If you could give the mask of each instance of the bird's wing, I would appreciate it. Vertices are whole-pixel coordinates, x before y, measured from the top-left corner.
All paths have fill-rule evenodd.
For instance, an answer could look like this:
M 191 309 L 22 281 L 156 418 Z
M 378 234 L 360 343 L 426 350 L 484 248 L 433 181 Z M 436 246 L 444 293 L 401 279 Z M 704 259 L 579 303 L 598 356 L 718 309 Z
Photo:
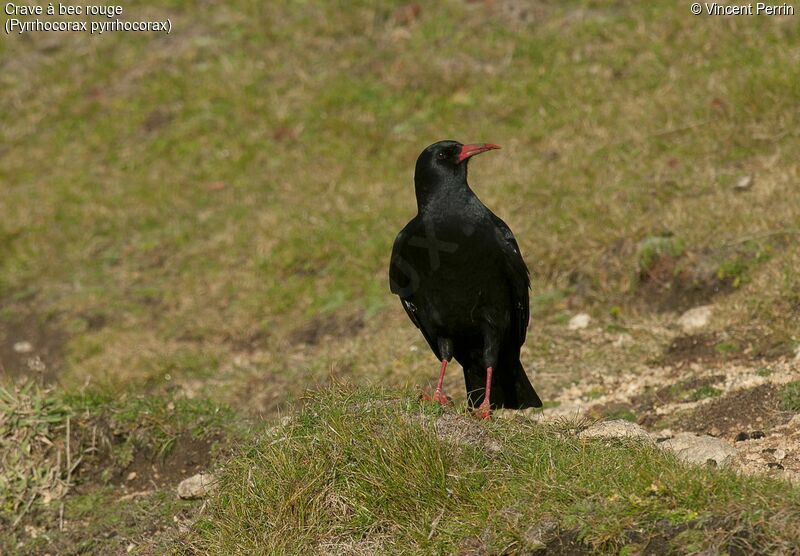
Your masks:
M 529 299 L 530 277 L 528 269 L 523 259 L 517 242 L 511 230 L 502 219 L 490 211 L 503 257 L 512 290 L 512 312 L 512 323 L 516 324 L 517 338 L 520 346 L 525 341 L 529 317 Z
M 395 240 L 391 256 L 389 273 L 390 291 L 400 297 L 402 305 L 409 318 L 420 331 L 436 356 L 440 357 L 438 345 L 430 331 L 426 330 L 419 317 L 418 310 L 413 301 L 414 293 L 418 286 L 419 275 L 408 260 L 403 257 L 405 244 L 412 235 L 415 223 L 413 219 L 398 235 Z
M 433 336 L 420 321 L 417 314 L 418 310 L 414 303 L 408 299 L 401 298 L 401 303 L 405 311 L 410 319 L 421 332 L 426 341 L 437 358 L 441 360 L 441 356 L 437 341 L 435 341 Z
M 410 267 L 409 263 L 403 258 L 402 253 L 410 235 L 408 229 L 412 224 L 413 220 L 403 228 L 397 236 L 394 242 L 391 255 L 389 273 L 390 292 L 396 294 L 403 298 L 408 296 L 403 294 L 409 289 L 413 271 Z

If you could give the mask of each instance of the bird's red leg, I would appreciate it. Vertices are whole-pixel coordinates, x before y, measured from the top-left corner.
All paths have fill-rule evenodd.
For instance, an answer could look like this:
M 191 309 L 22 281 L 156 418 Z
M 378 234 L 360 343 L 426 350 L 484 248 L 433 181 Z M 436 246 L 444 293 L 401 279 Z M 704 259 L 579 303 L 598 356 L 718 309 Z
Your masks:
M 447 360 L 443 359 L 442 361 L 440 374 L 436 389 L 432 396 L 426 395 L 428 394 L 423 395 L 423 399 L 427 401 L 433 401 L 437 402 L 442 405 L 447 405 L 451 403 L 451 399 L 442 393 L 442 389 L 443 381 L 447 364 Z
M 442 391 L 443 381 L 447 364 L 447 360 L 443 358 L 441 367 L 440 374 L 436 389 L 433 396 L 433 400 L 438 402 L 442 405 L 446 405 L 450 403 L 450 399 L 444 395 Z
M 492 367 L 487 367 L 487 374 L 485 392 L 484 399 L 480 406 L 475 410 L 474 415 L 479 418 L 484 419 L 490 419 L 491 415 L 490 402 L 490 393 L 492 373 Z

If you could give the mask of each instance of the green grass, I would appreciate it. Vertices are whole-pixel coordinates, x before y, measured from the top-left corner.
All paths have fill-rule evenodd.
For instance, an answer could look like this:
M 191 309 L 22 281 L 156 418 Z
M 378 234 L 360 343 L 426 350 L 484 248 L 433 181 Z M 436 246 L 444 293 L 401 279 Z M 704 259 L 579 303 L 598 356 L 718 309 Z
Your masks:
M 743 269 L 740 261 L 721 261 L 720 273 L 741 287 L 719 310 L 719 320 L 797 336 L 792 297 L 798 289 L 796 173 L 800 145 L 796 53 L 800 32 L 790 19 L 690 17 L 685 6 L 663 1 L 638 5 L 589 0 L 542 4 L 530 24 L 499 7 L 450 1 L 427 5 L 409 25 L 396 22 L 394 11 L 404 3 L 358 2 L 345 12 L 331 3 L 235 3 L 201 14 L 190 1 L 154 1 L 136 11 L 173 17 L 174 34 L 109 34 L 101 42 L 80 34 L 11 36 L 0 45 L 0 58 L 28 69 L 24 80 L 8 69 L 0 87 L 0 105 L 20 107 L 0 131 L 0 178 L 0 295 L 5 323 L 27 313 L 67 331 L 60 368 L 63 384 L 80 385 L 87 379 L 121 390 L 135 383 L 155 392 L 193 380 L 206 395 L 231 401 L 247 395 L 254 380 L 269 370 L 264 358 L 249 364 L 248 372 L 226 374 L 221 389 L 207 380 L 229 366 L 247 338 L 262 337 L 259 350 L 279 353 L 276 367 L 288 364 L 281 351 L 287 335 L 319 314 L 365 313 L 375 339 L 363 345 L 358 374 L 402 353 L 385 318 L 397 311 L 386 284 L 387 257 L 396 232 L 415 212 L 411 176 L 415 156 L 425 145 L 442 138 L 495 141 L 505 148 L 472 163 L 471 183 L 484 200 L 510 223 L 534 274 L 534 316 L 561 314 L 576 300 L 637 319 L 638 311 L 630 308 L 633 275 L 661 253 L 715 252 L 729 243 L 771 253 L 768 261 Z M 743 174 L 755 176 L 750 190 L 736 194 L 729 186 Z M 281 386 L 290 400 L 302 392 L 294 375 Z M 322 380 L 330 364 L 312 369 L 313 378 Z M 103 315 L 104 325 L 91 327 L 88 315 Z
M 165 528 L 174 525 L 176 517 L 187 514 L 195 509 L 195 503 L 179 499 L 169 490 L 158 490 L 147 495 L 120 500 L 119 486 L 109 486 L 70 496 L 63 501 L 63 513 L 59 503 L 54 503 L 38 512 L 39 521 L 29 527 L 38 532 L 35 538 L 19 535 L 15 536 L 11 531 L 0 533 L 0 547 L 8 547 L 10 553 L 28 556 L 51 553 L 98 554 L 125 554 L 131 545 L 139 552 L 169 553 L 180 541 L 180 535 Z M 67 525 L 66 531 L 59 531 L 57 527 L 62 518 Z
M 782 386 L 779 392 L 779 396 L 781 400 L 781 406 L 784 410 L 791 411 L 800 412 L 800 381 L 793 381 Z
M 671 385 L 668 390 L 670 399 L 685 402 L 695 402 L 703 399 L 720 396 L 723 392 L 710 384 L 702 384 L 698 386 L 696 381 L 692 379 L 681 380 Z
M 178 462 L 171 470 L 170 456 L 179 462 L 190 438 L 212 442 L 209 463 L 222 450 L 259 429 L 227 408 L 207 401 L 164 397 L 154 398 L 115 396 L 96 390 L 68 393 L 41 388 L 29 383 L 21 387 L 0 390 L 0 551 L 13 549 L 14 553 L 37 553 L 40 549 L 69 546 L 77 550 L 98 554 L 120 548 L 104 534 L 112 530 L 117 535 L 135 535 L 137 539 L 150 527 L 162 527 L 170 523 L 177 508 L 190 506 L 176 501 L 170 484 L 166 489 L 147 487 L 147 501 L 126 502 L 118 499 L 128 492 L 117 483 L 137 456 L 162 467 L 161 473 L 180 477 L 185 471 Z M 148 519 L 135 518 L 134 514 L 146 514 Z M 32 528 L 40 533 L 33 535 L 26 532 Z M 61 521 L 65 519 L 68 527 L 62 530 Z
M 56 465 L 55 457 L 49 459 L 42 453 L 54 451 L 49 449 L 59 436 L 66 444 L 66 423 L 72 412 L 60 397 L 48 392 L 40 393 L 30 384 L 20 389 L 0 389 L 0 481 L 0 522 L 17 524 L 19 516 L 23 515 L 39 496 L 60 496 L 67 491 L 69 470 L 63 465 Z
M 543 397 L 554 398 L 561 387 L 594 374 L 639 368 L 671 340 L 665 317 L 640 303 L 636 277 L 664 256 L 681 258 L 674 271 L 691 275 L 701 266 L 732 290 L 697 303 L 714 302 L 714 326 L 726 332 L 719 352 L 737 352 L 762 337 L 782 355 L 800 338 L 800 261 L 798 220 L 800 31 L 793 18 L 693 18 L 686 6 L 662 0 L 640 4 L 595 0 L 532 3 L 530 21 L 511 10 L 517 2 L 440 2 L 423 5 L 416 20 L 400 22 L 394 13 L 408 2 L 285 2 L 201 5 L 183 0 L 156 0 L 125 10 L 130 17 L 173 18 L 173 34 L 33 34 L 0 40 L 0 106 L 9 108 L 0 130 L 0 353 L 3 358 L 4 474 L 0 481 L 3 520 L 13 519 L 34 499 L 25 523 L 58 522 L 38 501 L 66 476 L 45 441 L 63 442 L 67 418 L 119 427 L 126 439 L 115 445 L 109 465 L 123 466 L 139 447 L 167 455 L 181 434 L 241 438 L 250 421 L 219 407 L 229 404 L 250 415 L 278 416 L 311 389 L 342 380 L 420 386 L 434 379 L 437 364 L 388 291 L 386 269 L 393 236 L 414 213 L 412 165 L 423 146 L 442 138 L 500 143 L 504 149 L 474 160 L 469 181 L 484 201 L 512 226 L 533 275 L 532 326 L 522 358 Z M 227 489 L 202 526 L 198 542 L 207 547 L 250 548 L 267 522 L 258 522 L 266 506 L 277 526 L 267 532 L 277 546 L 375 542 L 399 549 L 417 546 L 448 552 L 470 537 L 497 551 L 520 546 L 526 524 L 555 519 L 594 547 L 623 550 L 625 530 L 653 528 L 658 516 L 687 526 L 673 541 L 702 548 L 738 522 L 783 543 L 771 517 L 793 498 L 767 482 L 694 471 L 694 479 L 662 453 L 637 448 L 628 461 L 622 446 L 587 445 L 550 428 L 494 422 L 487 429 L 509 447 L 501 456 L 470 449 L 453 451 L 431 436 L 432 414 L 403 398 L 397 418 L 376 410 L 354 413 L 377 432 L 386 429 L 398 436 L 369 439 L 343 418 L 342 400 L 320 401 L 327 413 L 315 423 L 308 412 L 282 436 L 258 442 L 232 462 Z M 19 340 L 31 341 L 57 390 L 16 392 L 11 380 L 31 375 L 24 358 L 10 355 Z M 598 331 L 631 336 L 617 345 L 598 336 L 566 334 L 566 322 L 579 311 L 594 315 Z M 110 521 L 141 516 L 147 505 L 138 501 L 134 513 L 87 514 L 87 539 L 116 527 Z M 109 491 L 65 498 L 68 519 L 73 505 L 108 507 Z M 411 484 L 415 495 L 406 501 L 367 496 Z M 238 484 L 250 463 L 259 490 Z M 680 392 L 684 399 L 715 395 L 712 387 Z M 323 421 L 357 444 L 349 448 L 331 436 Z M 319 331 L 309 346 L 295 340 L 298 330 Z M 746 192 L 731 189 L 744 174 L 754 178 Z M 418 470 L 401 462 L 410 453 L 426 463 Z M 458 397 L 462 385 L 454 372 L 447 387 Z M 126 546 L 91 545 L 85 551 L 115 551 Z M 275 465 L 281 480 L 269 485 L 269 466 Z M 340 451 L 357 459 L 344 465 Z M 326 504 L 345 513 L 329 516 Z M 422 412 L 430 421 L 408 421 Z M 553 456 L 551 468 L 537 454 Z
M 680 257 L 685 252 L 685 247 L 679 239 L 672 237 L 648 237 L 643 240 L 639 247 L 639 270 L 645 272 L 651 269 L 658 259 L 666 256 L 674 258 Z
M 633 422 L 637 422 L 637 416 L 635 412 L 631 409 L 623 408 L 612 410 L 604 411 L 604 417 L 608 419 L 613 420 L 619 419 L 628 421 Z
M 637 549 L 633 531 L 645 538 L 664 529 L 667 522 L 673 529 L 666 542 L 679 553 L 689 540 L 700 548 L 731 549 L 746 539 L 767 552 L 784 550 L 797 541 L 795 532 L 783 527 L 783 514 L 800 501 L 800 491 L 781 481 L 681 465 L 674 457 L 654 447 L 627 442 L 583 441 L 568 431 L 572 426 L 535 423 L 521 420 L 481 423 L 447 414 L 474 437 L 473 443 L 455 444 L 436 435 L 444 429 L 440 409 L 381 391 L 347 389 L 316 394 L 291 423 L 252 443 L 226 464 L 219 491 L 196 526 L 198 549 L 215 553 L 254 553 L 268 545 L 273 551 L 315 553 L 323 550 L 413 554 L 454 553 L 470 544 L 481 552 L 520 553 L 532 549 L 525 534 L 538 524 L 554 522 L 559 530 L 573 532 L 584 548 L 606 553 Z M 499 443 L 499 448 L 491 449 L 486 439 Z
M 710 385 L 706 385 L 698 388 L 691 392 L 688 398 L 692 401 L 697 401 L 708 398 L 712 397 L 716 397 L 722 394 L 721 390 Z
M 714 347 L 715 351 L 721 354 L 727 354 L 739 351 L 740 347 L 736 342 L 728 341 L 718 343 Z

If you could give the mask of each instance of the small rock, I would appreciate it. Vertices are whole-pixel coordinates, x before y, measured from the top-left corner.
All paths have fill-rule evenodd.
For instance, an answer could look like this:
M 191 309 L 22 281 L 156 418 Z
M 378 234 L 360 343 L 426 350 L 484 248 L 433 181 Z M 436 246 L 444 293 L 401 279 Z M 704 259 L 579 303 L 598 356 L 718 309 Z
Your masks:
M 547 544 L 557 536 L 558 528 L 558 523 L 554 521 L 544 521 L 530 527 L 523 535 L 524 547 L 529 550 L 546 548 Z
M 200 499 L 205 497 L 211 492 L 215 485 L 215 478 L 212 474 L 206 473 L 199 473 L 182 481 L 178 486 L 177 491 L 179 497 L 183 499 Z
M 34 372 L 44 372 L 47 368 L 45 364 L 39 356 L 36 356 L 27 358 L 26 363 L 28 369 Z
M 644 428 L 637 424 L 629 421 L 619 419 L 617 420 L 601 421 L 592 425 L 578 434 L 579 438 L 632 438 L 652 441 L 652 437 Z
M 32 526 L 33 525 L 25 525 L 24 528 L 25 533 L 31 538 L 34 539 L 38 538 L 44 530 L 44 528 Z
M 52 487 L 41 490 L 41 500 L 44 505 L 49 505 L 52 501 L 62 499 L 66 495 L 69 490 L 67 486 L 60 482 L 56 482 Z
M 785 459 L 786 455 L 786 451 L 780 448 L 779 448 L 773 453 L 773 457 L 778 461 Z
M 618 334 L 618 337 L 614 340 L 613 345 L 618 348 L 623 347 L 632 343 L 633 338 L 630 334 L 626 333 Z
M 571 318 L 568 324 L 568 330 L 578 330 L 587 328 L 592 318 L 586 313 L 581 313 L 576 315 Z
M 29 353 L 33 351 L 33 347 L 31 343 L 27 341 L 20 341 L 13 344 L 13 350 L 17 353 Z
M 134 470 L 127 475 L 126 480 L 130 482 L 131 481 L 135 480 L 137 478 L 137 474 Z
M 743 432 L 738 433 L 733 441 L 738 442 L 745 441 L 750 439 L 750 437 L 749 433 L 743 431 Z
M 660 444 L 663 448 L 675 452 L 679 459 L 687 463 L 696 464 L 707 464 L 712 462 L 718 466 L 724 466 L 730 464 L 737 451 L 731 446 L 719 439 L 706 435 L 697 435 L 693 433 L 684 432 Z
M 737 434 L 734 440 L 736 442 L 751 440 L 755 440 L 765 437 L 765 432 L 758 430 L 750 432 L 743 431 Z
M 751 188 L 753 184 L 753 178 L 751 175 L 747 175 L 740 178 L 736 183 L 733 188 L 736 191 L 743 191 Z
M 685 333 L 690 333 L 699 329 L 703 328 L 708 325 L 712 314 L 712 306 L 708 305 L 704 306 L 701 306 L 690 309 L 683 313 L 677 321 L 678 326 L 680 326 Z

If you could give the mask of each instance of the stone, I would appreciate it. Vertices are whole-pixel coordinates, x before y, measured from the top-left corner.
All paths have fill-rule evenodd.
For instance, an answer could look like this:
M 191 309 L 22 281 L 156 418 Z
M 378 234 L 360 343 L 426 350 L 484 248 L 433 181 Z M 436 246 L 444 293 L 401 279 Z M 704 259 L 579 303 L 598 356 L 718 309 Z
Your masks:
M 581 313 L 576 315 L 571 318 L 568 324 L 568 330 L 577 330 L 584 329 L 588 327 L 592 317 L 585 313 Z
M 216 479 L 212 474 L 206 473 L 199 473 L 182 481 L 178 486 L 177 491 L 179 497 L 183 499 L 201 499 L 207 496 L 213 489 L 216 485 Z
M 663 448 L 675 452 L 679 459 L 689 464 L 712 464 L 720 467 L 729 465 L 736 454 L 736 450 L 724 441 L 707 435 L 698 435 L 693 433 L 683 432 L 659 445 Z
M 734 186 L 734 190 L 739 191 L 743 191 L 751 188 L 753 184 L 753 177 L 750 175 L 745 175 L 738 179 Z
M 633 343 L 633 338 L 630 334 L 626 333 L 618 334 L 618 337 L 614 340 L 613 345 L 618 348 L 623 347 L 629 345 Z
M 637 424 L 629 421 L 618 419 L 598 422 L 592 425 L 578 434 L 579 438 L 630 438 L 644 440 L 652 442 L 653 438 L 644 428 Z
M 13 344 L 13 350 L 17 353 L 29 353 L 33 351 L 33 347 L 31 343 L 27 341 L 20 341 Z
M 541 550 L 546 548 L 547 544 L 557 536 L 558 532 L 558 523 L 554 521 L 544 521 L 534 525 L 527 529 L 523 535 L 523 539 L 524 547 L 528 550 Z
M 681 315 L 677 321 L 678 326 L 686 333 L 694 332 L 707 326 L 712 316 L 712 306 L 707 305 L 705 306 L 699 306 L 688 310 Z

